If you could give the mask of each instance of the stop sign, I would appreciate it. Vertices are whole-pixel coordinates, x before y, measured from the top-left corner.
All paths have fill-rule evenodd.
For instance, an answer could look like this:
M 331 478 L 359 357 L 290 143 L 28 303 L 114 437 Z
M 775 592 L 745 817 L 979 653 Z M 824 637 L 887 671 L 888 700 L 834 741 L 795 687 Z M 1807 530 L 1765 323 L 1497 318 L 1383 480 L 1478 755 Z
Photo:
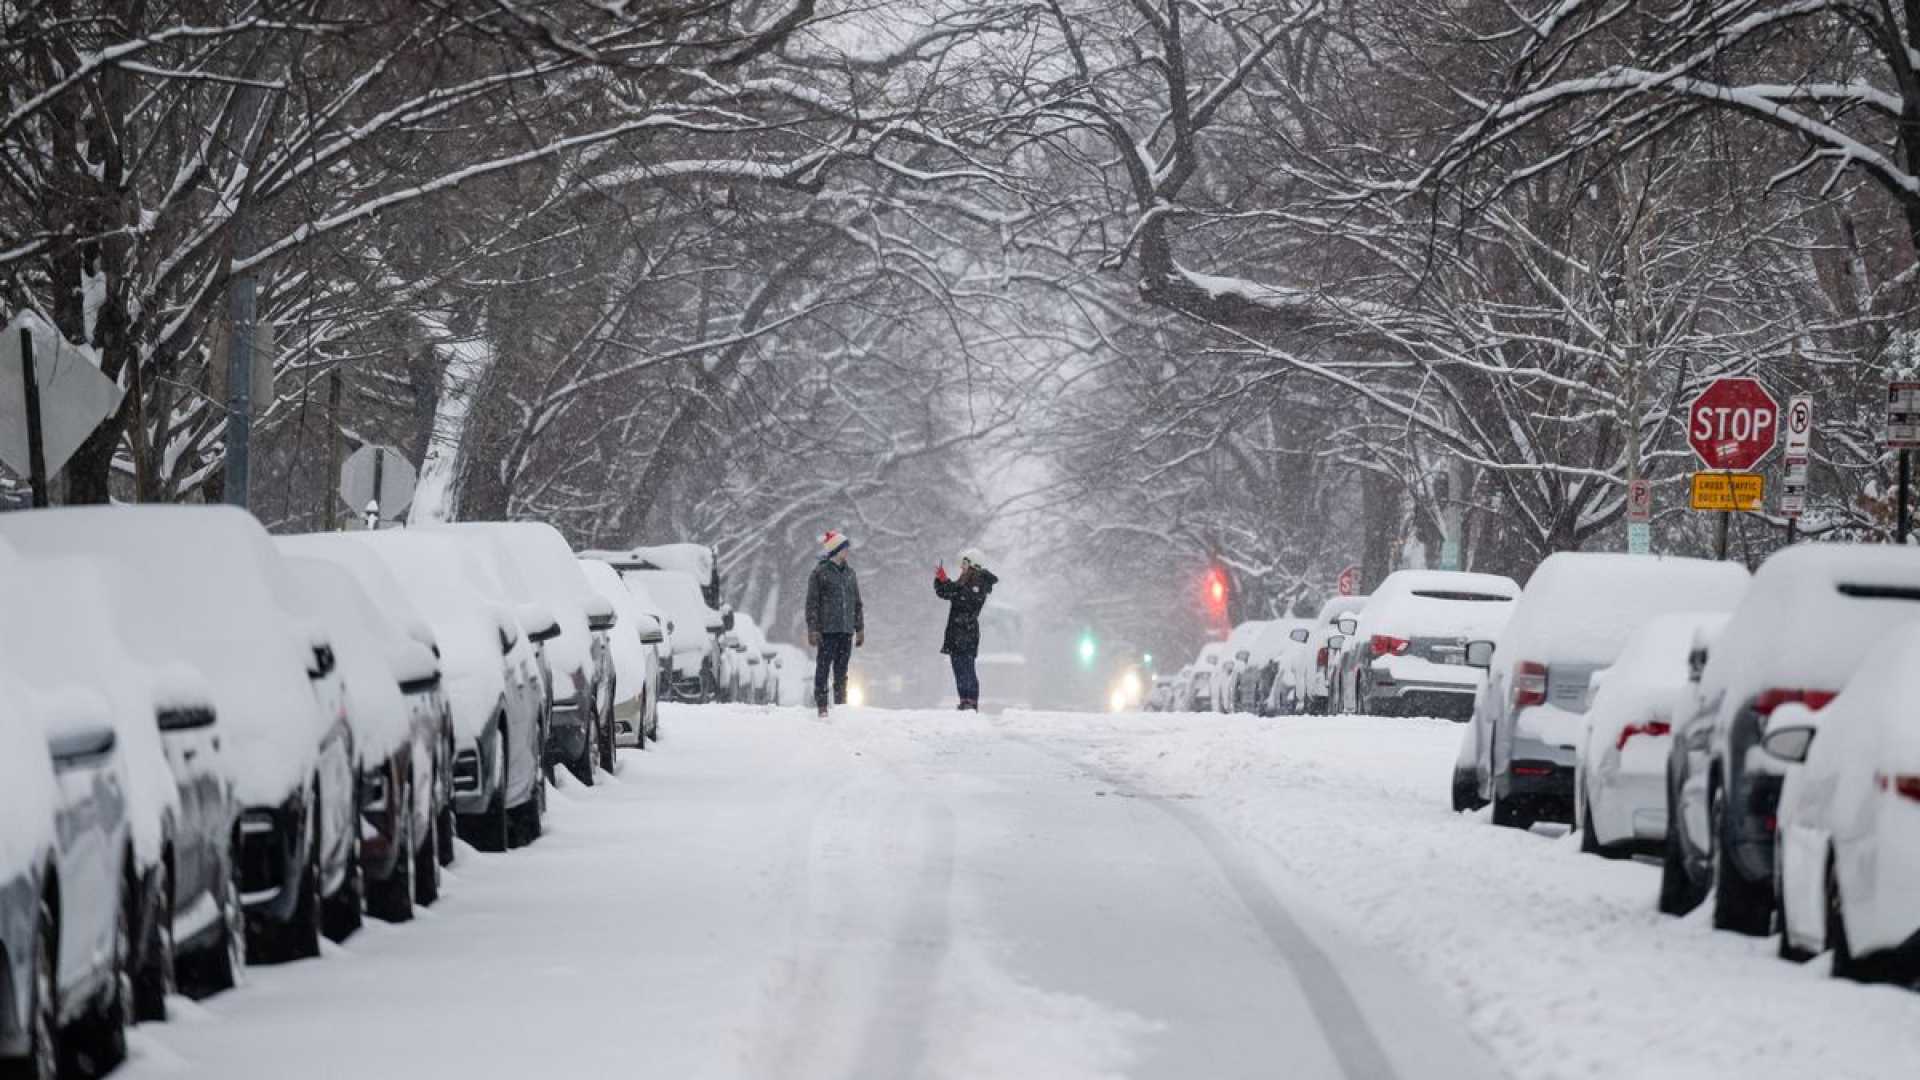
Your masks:
M 1688 442 L 1708 470 L 1749 471 L 1774 447 L 1779 431 L 1779 408 L 1776 401 L 1756 379 L 1740 377 L 1718 379 L 1694 399 L 1688 410 Z

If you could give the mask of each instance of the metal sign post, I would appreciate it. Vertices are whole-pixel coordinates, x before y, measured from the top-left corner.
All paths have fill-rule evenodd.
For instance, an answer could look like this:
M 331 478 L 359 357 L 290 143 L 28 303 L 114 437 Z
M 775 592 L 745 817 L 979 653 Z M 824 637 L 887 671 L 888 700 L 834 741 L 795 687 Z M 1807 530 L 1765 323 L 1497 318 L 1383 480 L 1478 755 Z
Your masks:
M 1920 382 L 1903 381 L 1890 383 L 1888 387 L 1885 445 L 1898 451 L 1896 542 L 1905 545 L 1911 532 L 1910 482 L 1911 478 L 1910 451 L 1920 445 Z
M 1650 522 L 1652 506 L 1652 490 L 1650 481 L 1637 475 L 1629 478 L 1626 510 L 1627 524 L 1627 545 L 1630 554 L 1650 554 Z
M 23 325 L 19 331 L 21 365 L 23 376 L 23 393 L 28 444 L 31 504 L 35 509 L 49 506 L 47 469 L 46 465 L 39 390 L 35 372 L 31 330 Z
M 1797 540 L 1797 522 L 1806 509 L 1811 432 L 1813 419 L 1813 400 L 1811 395 L 1801 394 L 1790 399 L 1786 415 L 1784 452 L 1784 472 L 1779 506 L 1788 523 L 1788 544 Z

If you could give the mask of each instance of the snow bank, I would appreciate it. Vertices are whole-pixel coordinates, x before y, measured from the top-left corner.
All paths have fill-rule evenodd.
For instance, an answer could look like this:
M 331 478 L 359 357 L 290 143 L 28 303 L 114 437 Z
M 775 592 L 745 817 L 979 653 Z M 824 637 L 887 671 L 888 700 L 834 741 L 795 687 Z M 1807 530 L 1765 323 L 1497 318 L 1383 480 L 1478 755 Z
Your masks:
M 287 574 L 260 523 L 241 510 L 211 506 L 73 507 L 0 515 L 0 534 L 28 558 L 71 554 L 96 558 L 116 568 L 112 590 L 120 637 L 134 657 L 149 665 L 189 663 L 208 681 L 224 736 L 223 761 L 240 799 L 250 805 L 278 805 L 310 776 L 326 725 L 308 680 L 308 639 L 286 600 Z
M 1750 581 L 1748 573 L 1737 563 L 1675 557 L 1583 552 L 1558 552 L 1543 560 L 1529 579 L 1512 616 L 1502 632 L 1498 654 L 1510 661 L 1520 657 L 1548 664 L 1574 663 L 1609 664 L 1634 630 L 1648 619 L 1668 612 L 1729 612 L 1740 602 Z

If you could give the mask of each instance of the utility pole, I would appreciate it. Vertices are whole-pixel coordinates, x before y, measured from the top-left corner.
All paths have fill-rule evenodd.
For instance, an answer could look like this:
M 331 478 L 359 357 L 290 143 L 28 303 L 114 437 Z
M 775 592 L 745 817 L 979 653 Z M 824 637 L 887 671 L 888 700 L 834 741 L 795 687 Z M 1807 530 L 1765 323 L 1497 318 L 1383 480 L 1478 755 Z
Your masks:
M 229 315 L 231 326 L 229 338 L 227 415 L 223 489 L 226 503 L 246 510 L 249 505 L 251 394 L 257 298 L 257 276 L 249 269 L 230 281 Z M 237 128 L 246 138 L 235 169 L 251 170 L 265 128 L 258 117 L 265 90 L 251 85 L 238 88 Z M 251 251 L 253 245 L 248 202 L 252 192 L 251 179 L 238 195 L 229 235 L 228 267 Z

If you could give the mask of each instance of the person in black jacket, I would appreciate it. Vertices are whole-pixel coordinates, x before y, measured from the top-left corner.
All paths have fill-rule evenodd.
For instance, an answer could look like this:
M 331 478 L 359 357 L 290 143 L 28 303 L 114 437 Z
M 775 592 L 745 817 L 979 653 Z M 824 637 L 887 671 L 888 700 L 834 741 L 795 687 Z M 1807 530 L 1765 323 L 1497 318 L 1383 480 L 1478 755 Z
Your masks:
M 943 564 L 936 568 L 934 587 L 936 595 L 950 604 L 942 650 L 950 659 L 961 710 L 977 710 L 980 692 L 976 668 L 980 639 L 979 614 L 998 579 L 983 565 L 983 558 L 977 550 L 970 549 L 961 555 L 961 573 L 958 579 L 949 579 Z
M 847 563 L 850 538 L 835 529 L 822 536 L 822 555 L 809 580 L 805 608 L 808 642 L 816 648 L 815 695 L 819 716 L 828 716 L 828 690 L 831 677 L 834 704 L 846 704 L 848 669 L 853 648 L 864 645 L 864 609 L 855 572 Z

